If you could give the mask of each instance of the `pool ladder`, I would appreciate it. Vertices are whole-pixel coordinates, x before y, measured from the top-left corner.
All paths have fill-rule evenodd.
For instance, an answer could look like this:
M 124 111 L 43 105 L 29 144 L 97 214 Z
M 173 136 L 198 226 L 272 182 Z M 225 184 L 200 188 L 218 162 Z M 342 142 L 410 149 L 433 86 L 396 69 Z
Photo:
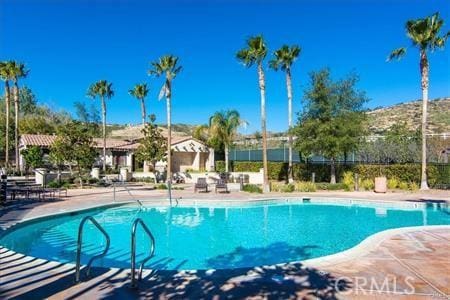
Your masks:
M 155 240 L 153 235 L 150 230 L 145 224 L 142 219 L 138 218 L 133 222 L 131 233 L 131 287 L 135 288 L 137 285 L 137 280 L 139 281 L 142 279 L 142 274 L 145 263 L 149 260 L 154 256 L 155 248 Z M 145 233 L 149 236 L 150 240 L 151 240 L 150 251 L 149 255 L 144 259 L 142 261 L 139 268 L 138 279 L 136 280 L 136 231 L 139 224 L 143 228 Z
M 79 226 L 78 233 L 77 249 L 76 258 L 76 268 L 75 281 L 77 284 L 80 280 L 81 262 L 82 236 L 83 236 L 83 228 L 87 221 L 91 221 L 95 226 L 104 236 L 106 240 L 106 247 L 102 253 L 94 256 L 90 259 L 87 265 L 86 275 L 89 276 L 91 266 L 94 260 L 105 256 L 109 249 L 110 245 L 110 237 L 100 224 L 91 216 L 85 216 L 82 220 Z
M 146 263 L 154 256 L 155 248 L 155 239 L 149 228 L 145 224 L 142 219 L 138 218 L 133 222 L 131 230 L 131 287 L 137 287 L 137 281 L 140 281 L 142 278 L 143 269 Z M 102 253 L 94 256 L 90 259 L 87 265 L 86 276 L 89 276 L 91 266 L 94 260 L 105 256 L 109 250 L 110 244 L 110 237 L 100 224 L 91 216 L 85 216 L 80 223 L 78 231 L 77 251 L 76 256 L 76 266 L 75 281 L 76 283 L 80 282 L 81 264 L 81 254 L 82 246 L 83 228 L 87 221 L 91 221 L 95 226 L 104 236 L 106 240 L 106 247 Z M 144 259 L 142 261 L 139 268 L 138 278 L 136 281 L 136 233 L 138 224 L 143 228 L 145 233 L 149 236 L 151 242 L 149 255 Z

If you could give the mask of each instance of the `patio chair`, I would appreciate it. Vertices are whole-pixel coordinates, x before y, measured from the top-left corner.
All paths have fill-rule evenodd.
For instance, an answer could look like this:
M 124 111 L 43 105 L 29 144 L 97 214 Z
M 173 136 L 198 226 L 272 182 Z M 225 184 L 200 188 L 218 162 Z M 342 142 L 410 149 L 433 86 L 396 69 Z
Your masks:
M 219 189 L 225 190 L 226 193 L 228 193 L 227 182 L 225 180 L 221 179 L 219 179 L 215 186 L 215 193 L 217 193 Z
M 208 192 L 208 185 L 206 181 L 206 178 L 198 178 L 197 183 L 195 183 L 194 190 L 194 192 L 197 192 L 197 190 L 205 190 L 205 192 Z

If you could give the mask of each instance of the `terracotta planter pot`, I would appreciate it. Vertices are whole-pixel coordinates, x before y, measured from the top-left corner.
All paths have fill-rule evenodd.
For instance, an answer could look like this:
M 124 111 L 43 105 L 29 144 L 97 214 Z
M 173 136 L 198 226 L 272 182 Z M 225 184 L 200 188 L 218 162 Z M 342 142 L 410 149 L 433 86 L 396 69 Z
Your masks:
M 387 178 L 385 177 L 376 177 L 375 180 L 375 190 L 373 190 L 377 193 L 386 193 L 387 191 Z

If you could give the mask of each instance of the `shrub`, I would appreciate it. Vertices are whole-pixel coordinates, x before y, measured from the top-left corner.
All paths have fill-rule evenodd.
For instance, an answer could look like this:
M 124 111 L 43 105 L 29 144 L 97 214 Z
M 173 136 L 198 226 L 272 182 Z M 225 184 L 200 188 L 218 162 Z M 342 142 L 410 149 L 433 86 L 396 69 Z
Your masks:
M 417 183 L 413 182 L 412 182 L 410 183 L 409 184 L 409 190 L 413 191 L 417 191 L 419 189 L 419 185 Z
M 402 181 L 400 181 L 398 185 L 398 188 L 402 190 L 407 190 L 409 189 L 409 185 L 408 182 Z
M 155 188 L 155 189 L 162 190 L 167 190 L 167 185 L 165 184 L 158 184 L 160 185 L 156 185 Z
M 371 179 L 366 178 L 368 179 L 363 179 L 361 182 L 361 188 L 362 188 L 367 191 L 373 191 L 375 186 L 374 181 L 375 180 Z
M 46 185 L 50 188 L 58 188 L 62 185 L 56 180 L 54 180 L 50 182 Z
M 399 184 L 399 180 L 397 178 L 393 177 L 387 180 L 387 185 L 388 189 L 395 189 L 397 188 Z
M 310 182 L 297 182 L 295 185 L 295 190 L 299 192 L 315 192 L 316 190 L 316 186 L 314 183 Z
M 95 184 L 99 182 L 99 179 L 95 178 L 88 178 L 87 181 L 89 184 Z
M 253 184 L 245 184 L 243 187 L 243 191 L 251 193 L 262 193 L 262 189 L 257 185 Z
M 344 171 L 342 183 L 344 186 L 344 190 L 349 191 L 353 191 L 354 189 L 355 182 L 354 177 L 354 173 L 350 171 L 346 171 L 345 173 Z
M 317 189 L 322 190 L 343 190 L 345 189 L 345 185 L 341 183 L 331 184 L 332 183 L 322 182 L 320 183 L 316 183 L 316 185 Z
M 220 173 L 225 172 L 225 161 L 216 161 L 215 164 L 215 171 Z

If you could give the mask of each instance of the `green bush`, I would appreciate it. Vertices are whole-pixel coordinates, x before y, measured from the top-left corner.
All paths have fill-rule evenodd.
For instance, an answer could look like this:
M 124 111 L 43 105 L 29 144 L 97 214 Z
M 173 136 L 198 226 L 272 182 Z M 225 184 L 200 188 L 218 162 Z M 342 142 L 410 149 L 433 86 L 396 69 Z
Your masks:
M 47 185 L 47 187 L 52 188 L 57 188 L 61 187 L 61 184 L 56 180 L 54 180 L 50 182 Z
M 420 164 L 405 164 L 383 165 L 357 164 L 359 165 L 349 164 L 336 164 L 336 177 L 338 182 L 342 182 L 346 185 L 345 189 L 353 190 L 350 184 L 354 179 L 350 179 L 350 174 L 347 172 L 358 173 L 360 180 L 369 179 L 373 180 L 380 175 L 386 176 L 388 180 L 394 178 L 400 181 L 420 183 L 421 168 Z M 330 164 L 295 163 L 293 167 L 294 180 L 305 181 L 311 181 L 312 173 L 315 173 L 315 182 L 330 182 Z M 437 165 L 429 164 L 427 168 L 428 178 L 429 185 L 433 187 L 437 184 L 450 184 L 450 165 Z M 282 181 L 287 180 L 288 164 L 283 162 L 268 162 L 268 176 L 270 180 Z M 263 163 L 258 161 L 235 161 L 231 163 L 231 170 L 235 172 L 259 172 L 263 167 Z M 216 171 L 223 172 L 226 164 L 222 161 L 216 161 Z
M 322 182 L 320 183 L 316 183 L 316 186 L 318 190 L 343 190 L 345 189 L 345 185 L 343 183 L 339 183 L 333 184 L 326 182 Z
M 97 178 L 88 178 L 87 181 L 89 184 L 97 184 L 99 181 L 99 179 Z
M 354 189 L 355 182 L 354 177 L 354 173 L 350 171 L 346 171 L 343 175 L 342 183 L 344 186 L 344 190 L 349 191 L 353 191 Z
M 373 191 L 375 186 L 374 181 L 375 180 L 371 179 L 366 178 L 361 181 L 361 188 L 367 191 Z
M 419 185 L 417 183 L 413 182 L 409 183 L 409 187 L 408 185 L 409 190 L 413 191 L 417 191 L 419 189 Z
M 243 191 L 251 193 L 262 193 L 262 189 L 257 185 L 253 184 L 245 184 L 243 187 Z
M 166 184 L 162 184 L 164 183 L 157 185 L 156 184 L 155 189 L 162 190 L 166 190 L 168 189 Z
M 388 189 L 395 189 L 397 188 L 399 184 L 399 180 L 397 178 L 393 177 L 387 180 L 387 185 Z
M 315 192 L 316 190 L 316 186 L 314 183 L 310 182 L 297 182 L 295 185 L 295 190 L 299 192 Z
M 215 171 L 220 173 L 225 172 L 225 161 L 215 161 Z
M 64 180 L 61 180 L 61 182 L 58 182 L 58 180 L 53 180 L 47 184 L 47 187 L 52 188 L 68 188 L 70 187 L 70 183 Z
M 402 181 L 400 181 L 398 185 L 398 188 L 402 190 L 407 190 L 409 189 L 409 185 L 408 182 Z

